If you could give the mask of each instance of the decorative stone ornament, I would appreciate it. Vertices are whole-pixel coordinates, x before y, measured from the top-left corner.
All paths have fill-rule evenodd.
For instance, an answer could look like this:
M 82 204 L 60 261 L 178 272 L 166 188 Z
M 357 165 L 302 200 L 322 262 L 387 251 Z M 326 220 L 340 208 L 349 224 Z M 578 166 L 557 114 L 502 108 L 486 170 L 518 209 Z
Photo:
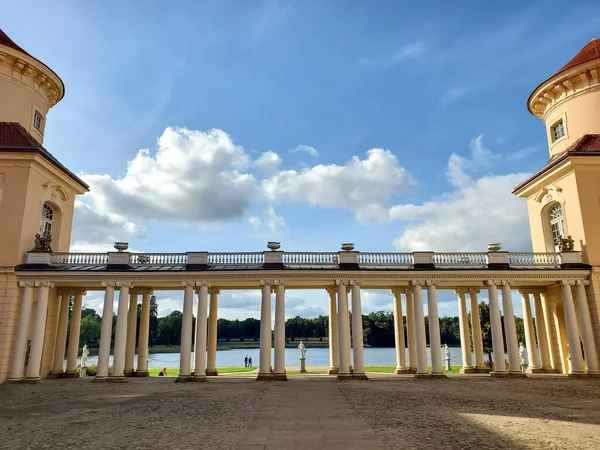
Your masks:
M 267 248 L 268 247 L 271 251 L 275 251 L 278 250 L 281 246 L 280 242 L 268 242 Z
M 350 251 L 354 250 L 354 244 L 352 243 L 343 243 L 341 247 L 342 250 L 345 251 Z
M 129 244 L 126 242 L 115 242 L 114 247 L 117 251 L 121 252 L 127 250 Z
M 561 253 L 566 252 L 573 252 L 574 250 L 574 241 L 570 235 L 565 238 L 560 239 L 559 245 L 559 249 Z
M 501 244 L 499 243 L 492 243 L 488 244 L 488 251 L 492 252 L 499 251 L 501 248 Z
M 35 252 L 42 252 L 51 253 L 52 251 L 51 246 L 52 238 L 49 232 L 45 232 L 43 236 L 39 234 L 39 233 L 35 235 L 35 240 L 33 249 L 30 251 Z

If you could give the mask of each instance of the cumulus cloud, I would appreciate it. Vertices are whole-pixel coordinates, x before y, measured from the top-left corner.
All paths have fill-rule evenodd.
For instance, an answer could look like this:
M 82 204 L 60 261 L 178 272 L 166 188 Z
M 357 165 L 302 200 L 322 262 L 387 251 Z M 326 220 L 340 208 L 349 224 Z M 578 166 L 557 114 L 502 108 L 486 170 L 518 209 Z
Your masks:
M 280 231 L 283 226 L 285 222 L 283 217 L 278 216 L 274 208 L 271 206 L 264 211 L 264 215 L 263 219 L 256 216 L 252 216 L 249 218 L 249 222 L 253 228 L 257 230 L 264 226 L 265 227 L 272 232 L 276 232 Z
M 314 157 L 318 156 L 319 155 L 318 151 L 315 147 L 307 145 L 300 145 L 290 151 L 292 152 L 291 153 L 305 152 Z
M 475 179 L 469 174 L 478 170 L 491 167 L 502 156 L 493 153 L 482 144 L 482 137 L 480 136 L 471 141 L 471 157 L 467 158 L 454 154 L 450 156 L 447 173 L 448 180 L 456 189 L 437 198 L 419 205 L 398 205 L 390 208 L 390 219 L 413 221 L 394 241 L 394 246 L 399 250 L 470 251 L 487 251 L 487 244 L 498 241 L 502 243 L 504 249 L 515 251 L 525 251 L 531 249 L 527 211 L 525 202 L 511 194 L 512 189 L 531 174 L 525 173 L 517 173 L 502 175 L 486 175 Z
M 263 152 L 259 158 L 254 161 L 254 166 L 263 172 L 270 175 L 271 174 L 278 171 L 282 162 L 282 158 L 278 154 L 274 152 L 269 150 L 270 151 Z
M 354 156 L 346 165 L 318 165 L 298 171 L 294 170 L 281 171 L 276 175 L 262 181 L 261 187 L 267 198 L 273 202 L 305 202 L 314 206 L 344 208 L 353 212 L 359 221 L 377 220 L 388 220 L 387 206 L 392 196 L 406 193 L 416 184 L 410 174 L 399 162 L 396 156 L 388 150 L 378 149 L 370 149 L 365 160 Z
M 253 175 L 243 172 L 250 164 L 250 159 L 241 146 L 236 145 L 228 134 L 216 128 L 207 132 L 194 131 L 183 128 L 167 128 L 158 140 L 156 154 L 152 155 L 149 150 L 143 149 L 129 162 L 125 175 L 115 179 L 108 175 L 85 174 L 81 177 L 91 186 L 91 197 L 94 209 L 102 214 L 140 219 L 152 219 L 183 223 L 214 223 L 240 217 L 259 193 Z

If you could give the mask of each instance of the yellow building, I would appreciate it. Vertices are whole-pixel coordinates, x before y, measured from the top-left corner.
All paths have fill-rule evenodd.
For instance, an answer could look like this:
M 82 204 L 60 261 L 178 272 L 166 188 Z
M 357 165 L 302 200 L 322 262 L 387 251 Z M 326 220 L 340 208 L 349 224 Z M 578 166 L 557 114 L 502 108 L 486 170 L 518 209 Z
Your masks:
M 436 292 L 441 289 L 454 290 L 458 297 L 464 373 L 490 371 L 484 366 L 481 328 L 477 320 L 468 321 L 468 308 L 475 320 L 478 316 L 478 292 L 487 289 L 494 351 L 493 376 L 523 376 L 513 313 L 513 291 L 521 293 L 528 356 L 527 371 L 568 373 L 575 376 L 599 375 L 600 323 L 600 157 L 600 40 L 593 39 L 568 63 L 534 90 L 528 101 L 528 109 L 545 122 L 551 158 L 544 168 L 515 189 L 515 194 L 527 199 L 534 253 L 510 253 L 490 248 L 489 253 L 379 253 L 354 251 L 354 244 L 344 244 L 339 252 L 279 252 L 279 243 L 269 243 L 270 251 L 245 253 L 215 253 L 203 252 L 144 254 L 127 252 L 127 245 L 114 245 L 120 251 L 101 254 L 68 253 L 75 196 L 87 192 L 88 186 L 42 147 L 48 110 L 64 97 L 64 84 L 52 70 L 22 49 L 0 30 L 0 381 L 35 381 L 48 377 L 75 377 L 78 359 L 82 297 L 87 290 L 103 291 L 105 297 L 98 360 L 98 380 L 147 375 L 149 300 L 152 290 L 182 290 L 183 311 L 180 379 L 204 380 L 206 375 L 215 375 L 217 299 L 222 289 L 261 289 L 261 339 L 259 379 L 285 379 L 285 294 L 287 289 L 321 289 L 329 295 L 330 373 L 342 378 L 365 378 L 362 341 L 350 342 L 349 320 L 337 320 L 348 315 L 350 291 L 353 317 L 361 317 L 360 289 L 383 289 L 394 294 L 395 315 L 403 316 L 401 298 L 405 295 L 408 351 L 406 356 L 403 319 L 395 321 L 397 373 L 416 372 L 417 376 L 443 376 L 440 352 L 431 351 L 431 373 L 427 361 L 423 303 L 426 295 L 431 348 L 440 348 Z M 208 351 L 195 353 L 195 373 L 190 370 L 193 296 L 198 295 L 197 346 Z M 271 371 L 271 294 L 275 291 L 275 364 Z M 119 294 L 114 348 L 110 345 L 115 292 Z M 139 295 L 143 297 L 140 330 L 135 330 Z M 362 335 L 362 321 L 352 320 L 352 335 Z M 137 370 L 133 365 L 137 332 L 139 337 Z M 114 352 L 114 369 L 109 377 L 109 355 Z M 64 367 L 67 333 L 69 337 L 66 371 Z M 75 301 L 69 322 L 69 299 Z M 505 317 L 503 328 L 500 316 L 500 301 Z M 350 373 L 350 352 L 355 370 Z

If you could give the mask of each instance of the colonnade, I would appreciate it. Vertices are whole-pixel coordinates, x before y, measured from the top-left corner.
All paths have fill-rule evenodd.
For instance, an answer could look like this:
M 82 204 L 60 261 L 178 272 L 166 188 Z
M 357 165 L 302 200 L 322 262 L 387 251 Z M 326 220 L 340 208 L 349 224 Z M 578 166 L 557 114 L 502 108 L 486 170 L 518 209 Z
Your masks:
M 102 282 L 104 289 L 104 303 L 96 379 L 122 379 L 126 376 L 147 376 L 149 322 L 151 289 L 133 287 L 132 282 Z M 414 373 L 416 377 L 443 376 L 441 349 L 436 288 L 437 280 L 413 280 L 408 287 L 393 288 L 396 354 L 396 373 Z M 217 317 L 219 291 L 206 281 L 184 281 L 179 381 L 204 381 L 207 375 L 216 375 Z M 361 301 L 362 280 L 334 280 L 334 286 L 327 288 L 329 303 L 330 374 L 336 374 L 339 379 L 365 378 Z M 20 282 L 24 291 L 10 376 L 11 380 L 39 380 L 46 328 L 50 282 Z M 260 370 L 256 379 L 286 379 L 285 360 L 285 296 L 286 282 L 282 280 L 261 280 Z M 571 375 L 600 374 L 584 281 L 560 280 L 559 284 L 562 295 L 566 333 L 570 351 Z M 511 282 L 507 280 L 489 280 L 484 283 L 488 293 L 495 376 L 522 376 L 516 330 L 514 318 Z M 83 289 L 61 289 L 57 291 L 59 302 L 51 377 L 76 377 Z M 549 346 L 548 312 L 541 296 L 545 291 L 538 289 L 521 289 L 529 372 L 552 371 L 551 350 Z M 462 355 L 462 373 L 489 371 L 485 366 L 477 295 L 480 289 L 457 289 Z M 116 288 L 119 292 L 112 375 L 109 373 L 113 309 Z M 426 290 L 431 351 L 431 372 L 427 362 L 423 290 Z M 191 369 L 192 334 L 194 293 L 198 296 L 194 369 Z M 142 300 L 137 367 L 134 369 L 138 301 L 141 294 Z M 271 317 L 273 292 L 275 296 L 274 339 L 274 365 L 271 367 Z M 30 320 L 35 297 L 37 300 L 29 356 L 26 364 Z M 406 300 L 406 330 L 408 353 L 407 365 L 404 339 L 405 331 L 402 307 L 402 295 Z M 361 336 L 351 342 L 349 308 L 349 293 L 352 307 L 352 336 Z M 71 321 L 68 329 L 69 299 L 74 297 Z M 469 325 L 466 295 L 470 300 L 471 320 Z M 505 364 L 504 340 L 508 356 L 508 370 Z M 67 350 L 67 367 L 63 373 L 65 349 Z M 501 321 L 500 299 L 504 315 L 504 328 Z M 474 362 L 471 356 L 471 336 L 473 340 Z M 534 325 L 530 296 L 533 296 Z M 67 331 L 69 335 L 69 345 L 66 349 Z

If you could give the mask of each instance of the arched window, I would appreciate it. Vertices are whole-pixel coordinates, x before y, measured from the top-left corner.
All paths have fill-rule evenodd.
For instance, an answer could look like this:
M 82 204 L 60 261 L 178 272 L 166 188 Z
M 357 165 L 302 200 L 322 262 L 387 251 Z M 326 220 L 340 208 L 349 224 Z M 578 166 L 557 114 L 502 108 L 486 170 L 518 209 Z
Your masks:
M 553 244 L 556 252 L 560 251 L 559 250 L 560 240 L 565 237 L 564 228 L 564 224 L 563 213 L 561 205 L 558 203 L 551 207 L 548 212 L 548 215 Z
M 49 204 L 45 203 L 43 206 L 40 230 L 40 235 L 44 237 L 50 236 L 52 231 L 52 226 L 54 218 L 54 210 Z

